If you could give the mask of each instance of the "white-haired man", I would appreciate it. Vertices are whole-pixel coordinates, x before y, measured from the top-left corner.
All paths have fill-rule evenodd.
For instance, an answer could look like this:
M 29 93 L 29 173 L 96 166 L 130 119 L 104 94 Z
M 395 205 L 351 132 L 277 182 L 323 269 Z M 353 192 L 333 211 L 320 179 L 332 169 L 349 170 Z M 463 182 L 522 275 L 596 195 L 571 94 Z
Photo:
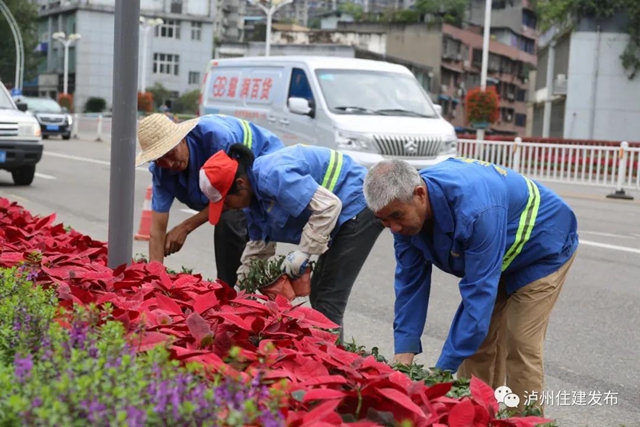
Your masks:
M 369 207 L 393 234 L 396 260 L 395 283 L 395 318 L 394 323 L 395 361 L 410 364 L 415 354 L 422 353 L 421 338 L 426 320 L 433 265 L 460 278 L 459 287 L 462 299 L 436 367 L 458 373 L 458 377 L 476 376 L 495 388 L 506 384 L 521 399 L 521 410 L 527 393 L 542 392 L 544 384 L 543 345 L 550 314 L 574 259 L 578 244 L 576 216 L 567 204 L 552 191 L 512 170 L 489 163 L 466 159 L 450 159 L 420 172 L 404 161 L 388 160 L 375 165 L 369 172 L 364 184 L 364 192 Z

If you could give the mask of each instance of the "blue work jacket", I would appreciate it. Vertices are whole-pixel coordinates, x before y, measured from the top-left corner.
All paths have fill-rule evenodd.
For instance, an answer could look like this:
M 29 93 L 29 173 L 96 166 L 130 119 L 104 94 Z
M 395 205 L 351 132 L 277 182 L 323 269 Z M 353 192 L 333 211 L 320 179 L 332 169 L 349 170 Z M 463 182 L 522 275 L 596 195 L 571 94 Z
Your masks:
M 363 191 L 363 183 L 367 170 L 342 153 L 324 147 L 295 145 L 256 159 L 250 173 L 250 180 L 254 193 L 250 206 L 246 211 L 250 240 L 299 244 L 303 229 L 311 215 L 309 204 L 317 189 L 321 186 L 332 192 L 341 200 L 342 208 L 338 221 L 331 235 L 333 238 L 341 225 L 353 218 L 367 206 Z
M 230 146 L 236 143 L 242 143 L 252 149 L 256 157 L 284 148 L 284 144 L 271 132 L 250 122 L 230 116 L 218 115 L 207 115 L 201 117 L 197 125 L 186 137 L 187 144 L 189 149 L 189 163 L 187 169 L 181 172 L 176 172 L 158 167 L 153 161 L 148 168 L 152 174 L 152 210 L 156 212 L 168 212 L 175 198 L 192 209 L 199 211 L 203 210 L 209 205 L 209 201 L 199 188 L 199 171 L 206 161 L 214 154 L 220 150 L 227 151 Z
M 432 266 L 461 278 L 459 285 L 462 301 L 454 317 L 449 334 L 436 367 L 456 372 L 463 360 L 475 353 L 487 335 L 500 279 L 504 282 L 508 294 L 556 271 L 571 258 L 578 246 L 577 219 L 570 207 L 552 191 L 512 170 L 488 163 L 465 159 L 450 159 L 420 172 L 427 188 L 429 201 L 433 212 L 432 231 L 424 230 L 413 236 L 393 235 L 396 261 L 394 339 L 396 353 L 422 353 L 421 338 L 425 325 L 430 294 Z

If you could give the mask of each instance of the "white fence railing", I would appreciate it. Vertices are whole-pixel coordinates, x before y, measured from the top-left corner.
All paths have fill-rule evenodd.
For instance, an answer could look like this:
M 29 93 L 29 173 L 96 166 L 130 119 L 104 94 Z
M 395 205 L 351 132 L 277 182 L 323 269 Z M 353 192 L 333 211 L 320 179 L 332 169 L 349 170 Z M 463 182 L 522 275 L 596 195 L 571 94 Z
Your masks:
M 522 142 L 521 138 L 517 138 L 513 141 L 460 140 L 458 146 L 458 155 L 502 165 L 524 174 L 534 179 L 559 182 L 610 187 L 615 187 L 617 191 L 623 193 L 623 189 L 640 189 L 640 148 L 630 148 L 627 142 L 623 142 L 618 146 L 604 146 Z
M 534 179 L 614 188 L 623 195 L 625 189 L 633 189 L 640 190 L 640 147 L 629 147 L 627 142 L 622 142 L 620 146 L 602 145 L 583 145 L 530 142 L 522 142 L 520 137 L 512 141 L 475 140 L 461 139 L 458 144 L 458 156 L 472 158 L 508 167 L 524 174 Z M 77 138 L 111 143 L 111 117 L 100 114 L 90 115 L 75 114 L 72 135 Z
M 93 140 L 110 143 L 111 141 L 111 117 L 100 114 L 74 114 L 72 128 L 72 138 Z

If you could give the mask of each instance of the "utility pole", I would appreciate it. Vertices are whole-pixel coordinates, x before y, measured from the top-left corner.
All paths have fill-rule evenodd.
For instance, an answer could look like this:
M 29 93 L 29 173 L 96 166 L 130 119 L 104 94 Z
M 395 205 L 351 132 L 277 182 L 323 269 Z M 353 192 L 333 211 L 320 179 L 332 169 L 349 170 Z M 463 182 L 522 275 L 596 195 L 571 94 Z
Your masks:
M 547 53 L 546 87 L 547 91 L 546 96 L 543 114 L 543 127 L 542 138 L 549 138 L 550 132 L 551 111 L 552 107 L 553 93 L 554 82 L 555 50 L 556 43 L 555 40 L 550 43 Z
M 53 39 L 58 41 L 63 44 L 64 48 L 64 74 L 63 93 L 68 94 L 68 67 L 69 47 L 73 42 L 81 38 L 81 35 L 76 33 L 69 35 L 67 39 L 65 32 L 57 32 L 52 35 Z
M 271 33 L 272 19 L 274 14 L 281 8 L 293 2 L 293 0 L 271 0 L 268 8 L 262 4 L 257 0 L 248 0 L 251 4 L 259 7 L 266 15 L 267 21 L 266 26 L 265 49 L 265 56 L 270 56 Z
M 111 153 L 108 238 L 108 264 L 111 268 L 130 263 L 132 258 L 132 247 L 134 200 L 137 111 L 138 53 L 139 46 L 140 0 L 116 0 L 115 13 L 113 82 L 112 147 Z
M 484 28 L 483 29 L 483 49 L 482 54 L 481 77 L 481 90 L 486 91 L 487 82 L 490 36 L 492 0 L 485 0 Z M 484 140 L 485 134 L 485 129 L 478 129 L 476 135 L 476 140 L 479 141 Z M 476 144 L 476 150 L 479 150 L 479 144 Z
M 162 25 L 164 22 L 161 18 L 151 19 L 147 19 L 143 17 L 140 17 L 140 27 L 142 34 L 142 62 L 140 74 L 141 74 L 141 83 L 140 92 L 145 94 L 146 90 L 147 56 L 147 43 L 148 37 L 150 30 L 158 25 Z

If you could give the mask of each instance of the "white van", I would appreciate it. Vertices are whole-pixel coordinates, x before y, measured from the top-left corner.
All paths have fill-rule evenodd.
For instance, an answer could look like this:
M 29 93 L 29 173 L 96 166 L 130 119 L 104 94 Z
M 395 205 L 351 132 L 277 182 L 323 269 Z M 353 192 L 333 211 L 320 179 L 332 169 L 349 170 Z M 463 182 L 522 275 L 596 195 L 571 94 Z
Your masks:
M 381 61 L 346 58 L 301 56 L 217 59 L 210 61 L 203 83 L 199 109 L 200 115 L 213 114 L 224 114 L 246 119 L 272 131 L 287 145 L 303 144 L 324 146 L 342 151 L 364 166 L 369 167 L 386 158 L 399 158 L 407 161 L 419 169 L 455 156 L 457 152 L 457 138 L 453 126 L 441 117 L 425 91 L 406 67 Z

